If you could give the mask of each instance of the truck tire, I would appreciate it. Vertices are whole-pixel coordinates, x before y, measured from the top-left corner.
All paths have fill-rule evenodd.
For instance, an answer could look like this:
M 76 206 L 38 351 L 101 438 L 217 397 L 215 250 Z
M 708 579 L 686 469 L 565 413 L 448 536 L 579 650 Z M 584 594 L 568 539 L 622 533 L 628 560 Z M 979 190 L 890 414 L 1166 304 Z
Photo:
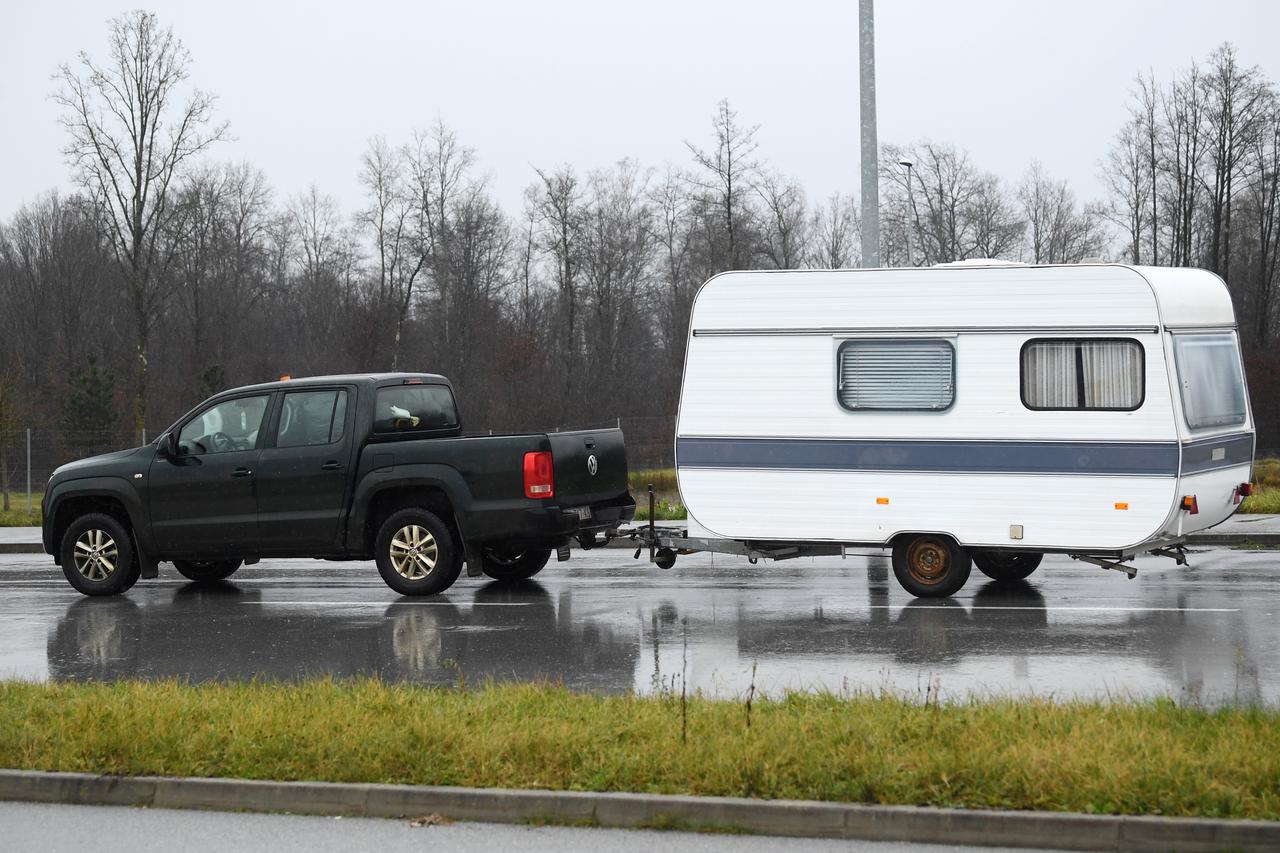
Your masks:
M 380 527 L 375 543 L 375 558 L 380 574 L 387 585 L 402 595 L 430 595 L 442 592 L 453 584 L 462 569 L 462 555 L 449 528 L 438 516 L 427 510 L 415 507 L 394 512 Z
M 174 560 L 173 564 L 179 573 L 191 581 L 198 583 L 210 583 L 224 580 L 236 572 L 243 565 L 241 560 Z
M 982 573 L 996 582 L 1006 583 L 1024 580 L 1037 570 L 1044 556 L 1040 553 L 1001 551 L 978 551 L 973 554 L 973 562 Z
M 950 596 L 962 588 L 971 573 L 972 560 L 969 554 L 948 537 L 931 534 L 919 534 L 899 537 L 893 545 L 892 562 L 895 575 L 901 586 L 910 594 L 924 598 Z
M 543 569 L 551 557 L 551 549 L 529 549 L 521 551 L 497 547 L 482 549 L 482 569 L 484 574 L 500 582 L 515 582 L 531 578 Z
M 89 596 L 104 596 L 122 594 L 135 584 L 141 574 L 141 563 L 137 559 L 129 530 L 114 517 L 101 513 L 88 513 L 73 520 L 64 533 L 60 545 L 61 566 L 68 581 L 77 591 Z

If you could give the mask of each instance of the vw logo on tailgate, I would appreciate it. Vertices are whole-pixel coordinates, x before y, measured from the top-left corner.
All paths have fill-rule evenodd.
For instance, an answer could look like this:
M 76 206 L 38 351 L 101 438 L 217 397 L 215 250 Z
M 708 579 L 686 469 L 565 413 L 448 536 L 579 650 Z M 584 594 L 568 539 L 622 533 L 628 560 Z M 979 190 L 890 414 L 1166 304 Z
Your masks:
M 587 467 L 590 474 L 594 477 L 598 472 L 598 461 L 595 455 L 593 454 L 588 456 L 587 463 Z

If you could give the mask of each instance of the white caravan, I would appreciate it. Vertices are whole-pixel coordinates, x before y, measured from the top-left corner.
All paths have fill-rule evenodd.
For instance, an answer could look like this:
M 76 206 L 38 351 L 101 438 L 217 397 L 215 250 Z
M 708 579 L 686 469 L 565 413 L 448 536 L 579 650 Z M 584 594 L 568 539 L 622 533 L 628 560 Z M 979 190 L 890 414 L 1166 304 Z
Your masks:
M 677 550 L 726 550 L 770 558 L 840 552 L 848 545 L 892 547 L 894 572 L 907 591 L 920 596 L 948 596 L 965 584 L 972 562 L 997 581 L 1026 578 L 1046 551 L 1065 553 L 1134 575 L 1126 561 L 1147 551 L 1182 559 L 1185 536 L 1226 520 L 1250 491 L 1254 438 L 1231 301 L 1222 280 L 1205 270 L 1097 264 L 1045 266 L 972 261 L 921 269 L 731 272 L 713 277 L 694 300 L 676 432 L 677 477 L 690 520 L 688 539 L 660 539 L 659 563 L 671 564 Z

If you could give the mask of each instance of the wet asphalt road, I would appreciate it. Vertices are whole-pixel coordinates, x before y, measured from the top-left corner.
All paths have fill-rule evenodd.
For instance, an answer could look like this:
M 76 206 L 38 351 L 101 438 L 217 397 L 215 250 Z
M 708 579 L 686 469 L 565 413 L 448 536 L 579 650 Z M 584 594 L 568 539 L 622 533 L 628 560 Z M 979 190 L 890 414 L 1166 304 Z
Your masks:
M 913 600 L 896 585 L 885 557 L 826 558 L 750 565 L 742 558 L 683 556 L 673 571 L 661 572 L 623 550 L 576 552 L 571 562 L 551 565 L 534 581 L 510 588 L 464 576 L 446 595 L 430 599 L 401 598 L 384 586 L 371 563 L 270 561 L 242 569 L 230 582 L 209 588 L 187 583 L 169 566 L 122 597 L 92 600 L 77 595 L 45 556 L 0 556 L 0 677 L 64 680 L 178 676 L 192 680 L 365 674 L 429 684 L 546 678 L 577 688 L 612 692 L 678 689 L 684 671 L 690 687 L 727 698 L 744 694 L 754 677 L 757 689 L 891 690 L 908 695 L 1029 694 L 1058 697 L 1161 696 L 1213 704 L 1280 700 L 1280 551 L 1211 550 L 1193 554 L 1190 569 L 1163 558 L 1142 558 L 1137 579 L 1051 556 L 1029 583 L 1009 588 L 988 583 L 977 571 L 954 600 Z

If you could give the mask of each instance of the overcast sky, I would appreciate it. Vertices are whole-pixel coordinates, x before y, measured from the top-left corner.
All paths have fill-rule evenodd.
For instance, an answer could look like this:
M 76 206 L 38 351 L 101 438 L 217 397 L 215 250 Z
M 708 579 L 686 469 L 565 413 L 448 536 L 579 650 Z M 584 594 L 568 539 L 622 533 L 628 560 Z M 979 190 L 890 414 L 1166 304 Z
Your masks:
M 648 165 L 689 161 L 682 141 L 707 142 L 715 103 L 727 96 L 746 124 L 759 124 L 760 152 L 774 167 L 798 178 L 813 198 L 858 189 L 857 1 L 811 0 L 684 0 L 472 2 L 257 2 L 151 3 L 193 54 L 192 81 L 218 96 L 218 115 L 230 121 L 235 140 L 216 149 L 217 159 L 247 159 L 266 172 L 280 200 L 314 183 L 351 209 L 359 203 L 358 161 L 370 135 L 380 134 L 397 143 L 441 116 L 476 151 L 500 202 L 515 214 L 534 167 L 568 162 L 587 170 L 631 155 Z M 1272 0 L 878 0 L 876 9 L 880 141 L 949 140 L 969 149 L 978 166 L 1014 180 L 1037 157 L 1051 174 L 1068 178 L 1086 200 L 1100 193 L 1096 166 L 1121 122 L 1134 74 L 1151 67 L 1162 78 L 1230 39 L 1244 60 L 1279 78 L 1280 1 Z M 80 49 L 106 59 L 106 19 L 130 7 L 98 2 L 0 0 L 0 217 L 49 188 L 69 186 L 50 75 Z

